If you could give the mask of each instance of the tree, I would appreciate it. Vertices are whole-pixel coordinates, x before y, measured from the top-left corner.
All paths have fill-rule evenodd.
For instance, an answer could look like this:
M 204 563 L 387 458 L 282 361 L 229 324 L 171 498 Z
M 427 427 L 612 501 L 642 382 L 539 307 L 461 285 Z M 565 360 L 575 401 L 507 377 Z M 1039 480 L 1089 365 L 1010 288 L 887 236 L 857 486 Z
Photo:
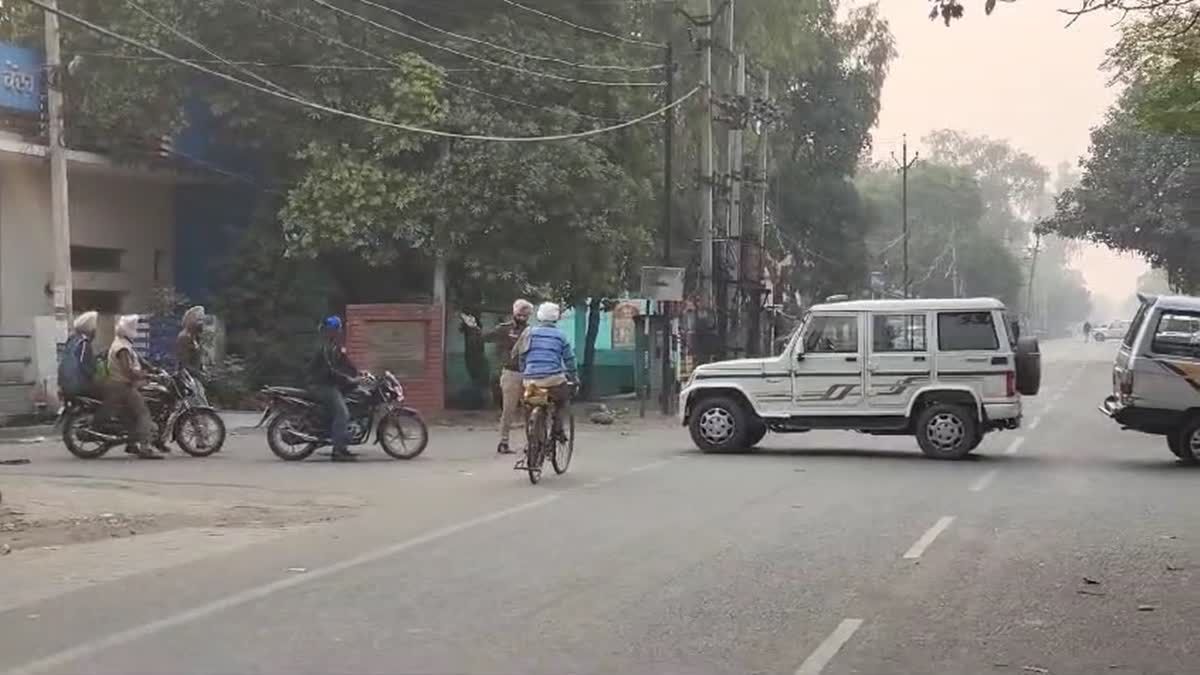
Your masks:
M 1135 85 L 1125 92 L 1102 126 L 1092 132 L 1090 156 L 1083 163 L 1083 174 L 1078 187 L 1068 190 L 1059 197 L 1055 214 L 1044 223 L 1045 229 L 1067 236 L 1089 240 L 1118 250 L 1139 252 L 1155 266 L 1164 269 L 1172 286 L 1188 293 L 1200 290 L 1200 259 L 1194 253 L 1200 241 L 1200 146 L 1195 139 L 1158 134 L 1146 130 L 1139 125 L 1135 109 L 1142 92 Z
M 1127 101 L 1128 108 L 1141 126 L 1164 133 L 1179 133 L 1195 136 L 1200 135 L 1200 83 L 1194 75 L 1200 68 L 1200 31 L 1190 30 L 1200 18 L 1200 6 L 1187 17 L 1160 18 L 1123 24 L 1120 41 L 1109 52 L 1105 66 L 1114 72 L 1118 80 L 1135 88 L 1136 94 Z
M 1070 18 L 1068 25 L 1083 16 L 1094 13 L 1107 12 L 1120 13 L 1124 19 L 1131 14 L 1156 20 L 1163 19 L 1178 23 L 1185 32 L 1193 30 L 1200 19 L 1200 5 L 1194 0 L 1074 0 L 1076 4 L 1059 9 L 1059 12 Z M 929 0 L 931 9 L 929 16 L 931 20 L 941 19 L 948 27 L 955 20 L 964 18 L 966 11 L 961 0 Z M 991 15 L 997 4 L 997 0 L 980 0 L 985 14 Z M 1017 0 L 1000 0 L 1009 4 Z

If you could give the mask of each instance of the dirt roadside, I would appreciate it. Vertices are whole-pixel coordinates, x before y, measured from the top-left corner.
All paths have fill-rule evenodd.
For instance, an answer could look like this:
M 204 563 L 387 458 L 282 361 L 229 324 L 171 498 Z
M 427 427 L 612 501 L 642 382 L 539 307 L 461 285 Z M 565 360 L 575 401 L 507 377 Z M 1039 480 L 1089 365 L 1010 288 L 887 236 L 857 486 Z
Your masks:
M 0 496 L 0 556 L 19 550 L 35 548 L 53 549 L 82 543 L 124 538 L 188 528 L 280 528 L 288 526 L 317 524 L 350 516 L 365 503 L 353 498 L 235 487 L 168 484 L 102 479 L 72 479 L 22 475 L 5 477 L 3 492 Z

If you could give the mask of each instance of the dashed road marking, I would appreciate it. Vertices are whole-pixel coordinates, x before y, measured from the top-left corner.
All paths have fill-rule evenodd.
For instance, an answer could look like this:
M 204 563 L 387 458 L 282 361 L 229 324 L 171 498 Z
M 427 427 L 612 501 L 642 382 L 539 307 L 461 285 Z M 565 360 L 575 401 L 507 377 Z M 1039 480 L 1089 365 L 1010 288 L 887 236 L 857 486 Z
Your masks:
M 1015 438 L 1005 450 L 1003 454 L 1009 455 L 1015 455 L 1024 443 L 1026 439 L 1022 435 L 1022 437 Z
M 919 558 L 941 533 L 945 531 L 955 520 L 955 516 L 943 516 L 918 539 L 908 551 L 904 553 L 903 559 L 915 559 Z
M 106 650 L 140 640 L 163 631 L 193 622 L 267 597 L 283 591 L 342 573 L 347 570 L 376 562 L 438 540 L 527 511 L 545 506 L 558 500 L 560 495 L 549 495 L 544 497 L 428 532 L 424 534 L 320 568 L 314 569 L 303 575 L 293 575 L 232 594 L 211 602 L 153 621 L 83 643 L 7 671 L 5 675 L 30 675 L 55 669 Z
M 863 619 L 844 619 L 835 629 L 800 666 L 796 671 L 796 675 L 819 675 L 863 624 Z
M 1040 415 L 1033 418 L 1029 424 L 1027 428 L 1031 431 L 1036 429 L 1040 424 L 1042 418 Z
M 997 470 L 990 470 L 971 484 L 968 491 L 977 493 L 986 489 L 997 476 Z

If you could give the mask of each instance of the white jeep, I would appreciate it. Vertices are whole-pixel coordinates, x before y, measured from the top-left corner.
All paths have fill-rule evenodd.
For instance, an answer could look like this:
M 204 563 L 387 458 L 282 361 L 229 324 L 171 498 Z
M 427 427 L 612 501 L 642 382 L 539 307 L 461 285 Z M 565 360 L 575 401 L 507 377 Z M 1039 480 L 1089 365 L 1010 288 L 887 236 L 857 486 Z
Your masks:
M 877 435 L 915 435 L 922 450 L 929 458 L 958 459 L 976 449 L 988 431 L 1019 428 L 1022 414 L 1021 395 L 1035 395 L 1040 387 L 1041 369 L 1038 341 L 1032 337 L 1018 338 L 1016 327 L 1006 324 L 1004 304 L 995 299 L 853 300 L 813 306 L 778 357 L 724 361 L 698 366 L 680 393 L 681 422 L 689 428 L 694 443 L 704 452 L 744 450 L 757 445 L 768 432 L 795 433 L 819 429 L 852 430 Z

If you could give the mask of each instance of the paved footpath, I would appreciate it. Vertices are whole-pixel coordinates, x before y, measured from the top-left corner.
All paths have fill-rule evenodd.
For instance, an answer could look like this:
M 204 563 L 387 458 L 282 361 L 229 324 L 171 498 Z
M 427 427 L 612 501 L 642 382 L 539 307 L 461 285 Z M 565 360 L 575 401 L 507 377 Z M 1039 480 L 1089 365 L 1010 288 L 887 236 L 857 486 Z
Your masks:
M 1161 440 L 1118 430 L 1094 409 L 1108 389 L 1112 345 L 1048 344 L 1043 395 L 1029 401 L 1025 429 L 991 435 L 974 459 L 952 463 L 923 460 L 911 439 L 825 433 L 773 437 L 754 454 L 718 456 L 696 454 L 682 430 L 670 427 L 584 432 L 570 473 L 533 486 L 490 452 L 492 438 L 483 432 L 438 429 L 427 454 L 414 462 L 370 461 L 350 466 L 277 462 L 256 436 L 240 436 L 218 457 L 145 463 L 118 457 L 84 464 L 51 445 L 0 447 L 0 456 L 32 452 L 33 464 L 0 469 L 4 490 L 55 481 L 78 491 L 116 485 L 160 499 L 151 511 L 173 513 L 218 503 L 203 520 L 150 534 L 15 551 L 0 559 L 0 579 L 21 578 L 21 590 L 0 590 L 0 673 L 783 673 L 787 674 L 1190 673 L 1200 666 L 1200 533 L 1200 470 L 1176 463 Z M 262 518 L 232 517 L 227 510 L 249 504 Z

